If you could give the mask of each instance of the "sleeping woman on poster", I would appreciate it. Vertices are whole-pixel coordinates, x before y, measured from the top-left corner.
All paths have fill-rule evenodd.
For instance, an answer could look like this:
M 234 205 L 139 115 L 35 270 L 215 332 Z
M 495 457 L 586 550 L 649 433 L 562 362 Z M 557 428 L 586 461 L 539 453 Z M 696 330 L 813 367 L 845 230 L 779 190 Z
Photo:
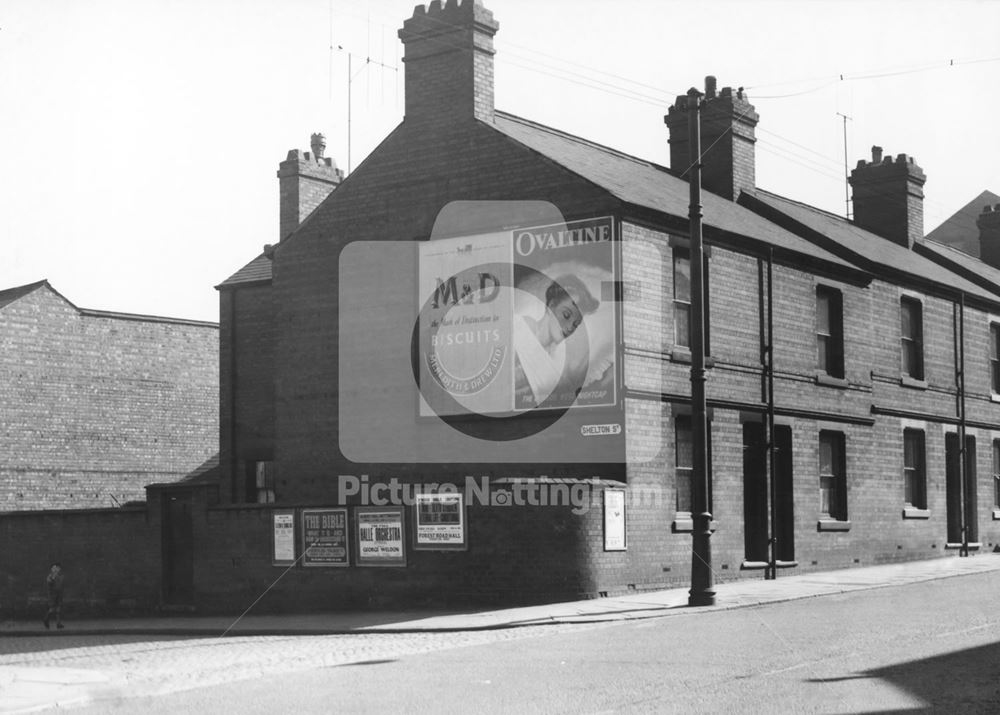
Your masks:
M 515 366 L 515 409 L 530 409 L 544 403 L 551 408 L 571 407 L 583 388 L 590 389 L 595 382 L 602 384 L 601 393 L 611 392 L 609 383 L 613 376 L 613 358 L 610 345 L 605 351 L 606 355 L 592 355 L 591 339 L 600 336 L 601 330 L 591 333 L 593 326 L 588 322 L 586 330 L 577 332 L 587 317 L 595 314 L 601 304 L 581 278 L 570 273 L 551 279 L 536 273 L 532 286 L 525 282 L 518 282 L 518 298 L 513 323 L 513 334 L 516 357 Z M 596 356 L 597 364 L 589 364 Z M 540 284 L 539 276 L 546 280 Z

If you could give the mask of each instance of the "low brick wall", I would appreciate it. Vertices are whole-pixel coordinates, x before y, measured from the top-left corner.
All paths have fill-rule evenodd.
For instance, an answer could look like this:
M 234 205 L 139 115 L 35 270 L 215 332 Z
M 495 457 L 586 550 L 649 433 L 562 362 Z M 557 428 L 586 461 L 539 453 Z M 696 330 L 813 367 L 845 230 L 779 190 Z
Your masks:
M 149 612 L 159 603 L 160 555 L 152 550 L 158 546 L 158 540 L 153 539 L 145 507 L 128 507 L 119 509 L 93 510 L 13 512 L 0 515 L 0 614 L 3 619 L 42 618 L 47 598 L 45 580 L 50 564 L 56 561 L 61 563 L 66 577 L 64 611 L 67 616 L 86 614 Z
M 598 505 L 576 514 L 573 506 L 467 506 L 468 549 L 464 551 L 426 551 L 413 549 L 410 507 L 405 513 L 407 536 L 407 563 L 405 567 L 358 567 L 353 553 L 350 567 L 309 568 L 300 566 L 271 566 L 271 508 L 267 506 L 216 506 L 194 515 L 196 601 L 200 612 L 241 612 L 266 591 L 266 595 L 254 606 L 254 612 L 466 606 L 479 604 L 514 605 L 600 596 L 602 585 L 599 573 L 602 569 L 627 568 L 628 552 L 604 552 L 602 495 L 607 483 L 590 487 Z M 356 533 L 354 509 L 349 510 L 352 550 Z

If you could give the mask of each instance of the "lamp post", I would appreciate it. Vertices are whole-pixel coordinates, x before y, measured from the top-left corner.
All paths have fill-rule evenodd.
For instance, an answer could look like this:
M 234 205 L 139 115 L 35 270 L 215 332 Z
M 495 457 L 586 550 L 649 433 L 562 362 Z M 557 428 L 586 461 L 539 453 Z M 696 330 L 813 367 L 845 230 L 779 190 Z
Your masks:
M 702 238 L 700 109 L 702 94 L 694 87 L 687 92 L 687 104 L 689 120 L 689 141 L 691 164 L 689 171 L 690 200 L 689 211 L 690 233 L 691 311 L 691 372 L 693 467 L 693 538 L 691 583 L 688 606 L 709 606 L 715 604 L 714 576 L 712 571 L 710 538 L 712 517 L 708 500 L 709 490 L 709 478 L 707 466 L 707 441 L 704 306 L 703 245 Z

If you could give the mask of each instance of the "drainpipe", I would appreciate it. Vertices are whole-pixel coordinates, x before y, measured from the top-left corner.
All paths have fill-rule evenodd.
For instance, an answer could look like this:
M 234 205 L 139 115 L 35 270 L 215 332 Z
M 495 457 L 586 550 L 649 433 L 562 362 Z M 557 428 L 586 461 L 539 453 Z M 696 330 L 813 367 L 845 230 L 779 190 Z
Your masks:
M 231 291 L 230 312 L 229 316 L 230 326 L 229 382 L 230 387 L 229 414 L 229 439 L 230 499 L 230 503 L 236 503 L 240 501 L 238 494 L 239 485 L 238 480 L 238 464 L 236 452 L 237 446 L 237 419 L 236 415 L 237 401 L 236 393 L 237 387 L 237 359 L 236 352 L 237 310 L 236 305 L 238 289 L 234 287 Z
M 966 485 L 967 474 L 966 419 L 965 384 L 964 314 L 965 308 L 964 292 L 960 292 L 959 313 L 959 357 L 958 378 L 959 406 L 959 422 L 960 462 L 959 469 L 962 546 L 959 555 L 965 557 L 969 556 L 969 545 L 967 517 L 967 501 L 968 495 Z
M 768 466 L 769 496 L 770 507 L 769 514 L 769 564 L 765 575 L 766 579 L 775 580 L 777 571 L 776 499 L 775 434 L 774 415 L 775 411 L 774 392 L 774 348 L 773 325 L 773 247 L 769 247 L 767 262 L 767 360 L 766 364 L 767 378 L 767 414 L 766 443 Z

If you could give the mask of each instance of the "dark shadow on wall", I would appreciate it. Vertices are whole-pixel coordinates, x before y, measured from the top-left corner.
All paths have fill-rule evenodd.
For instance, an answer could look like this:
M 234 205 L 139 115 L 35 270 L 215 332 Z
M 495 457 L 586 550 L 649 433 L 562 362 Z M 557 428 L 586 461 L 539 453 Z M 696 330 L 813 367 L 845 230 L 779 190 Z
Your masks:
M 959 712 L 975 713 L 1000 712 L 1000 642 L 866 671 L 847 677 L 809 679 L 813 683 L 827 683 L 868 678 L 878 678 L 907 692 L 925 702 L 925 711 L 954 713 Z

